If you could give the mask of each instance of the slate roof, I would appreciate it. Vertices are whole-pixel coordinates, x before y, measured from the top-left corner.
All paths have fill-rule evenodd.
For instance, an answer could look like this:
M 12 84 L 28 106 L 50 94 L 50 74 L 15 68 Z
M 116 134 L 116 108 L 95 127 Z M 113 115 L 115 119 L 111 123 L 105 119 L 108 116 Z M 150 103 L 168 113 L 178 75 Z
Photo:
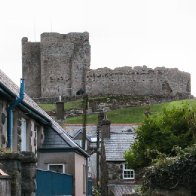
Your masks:
M 135 128 L 138 126 L 127 124 L 111 124 L 110 129 L 110 138 L 106 139 L 104 139 L 105 148 L 106 156 L 106 160 L 109 161 L 125 161 L 124 156 L 124 152 L 130 148 L 130 147 L 133 143 L 135 139 Z M 81 130 L 82 126 L 83 125 L 70 125 L 68 126 L 67 126 L 65 131 L 73 138 L 77 135 L 78 131 Z M 97 126 L 95 125 L 87 125 L 86 128 L 87 137 L 91 138 L 95 138 L 96 136 Z
M 130 148 L 130 147 L 134 142 L 135 138 L 135 134 L 134 132 L 130 132 L 126 131 L 127 132 L 111 132 L 110 137 L 111 138 L 105 138 L 104 141 L 106 157 L 106 161 L 125 161 L 124 156 L 124 152 Z
M 109 184 L 108 186 L 112 193 L 115 195 L 121 196 L 122 195 L 130 195 L 135 192 L 132 186 L 130 185 L 122 184 L 124 185 L 116 184 Z
M 58 133 L 49 128 L 45 134 L 44 144 L 43 142 L 42 147 L 42 149 L 56 149 L 69 148 L 68 142 L 67 144 L 62 137 L 60 137 Z
M 82 125 L 67 125 L 65 128 L 66 133 L 73 138 L 74 138 L 79 134 L 82 129 Z M 97 126 L 95 125 L 87 125 L 86 128 L 87 135 L 90 137 L 96 136 Z
M 25 95 L 24 99 L 21 104 L 23 104 L 27 106 L 30 109 L 34 111 L 39 115 L 47 119 L 48 122 L 50 122 L 50 126 L 61 138 L 64 142 L 64 147 L 67 148 L 72 148 L 78 150 L 87 157 L 87 153 L 81 148 L 69 137 L 61 126 L 55 121 L 42 109 L 26 94 Z M 7 92 L 11 95 L 15 97 L 19 96 L 19 88 L 5 73 L 0 70 L 0 86 Z M 53 141 L 54 143 L 58 143 L 59 137 L 53 137 L 54 140 Z M 59 145 L 55 146 L 58 147 L 58 146 Z M 53 147 L 55 147 L 54 145 Z

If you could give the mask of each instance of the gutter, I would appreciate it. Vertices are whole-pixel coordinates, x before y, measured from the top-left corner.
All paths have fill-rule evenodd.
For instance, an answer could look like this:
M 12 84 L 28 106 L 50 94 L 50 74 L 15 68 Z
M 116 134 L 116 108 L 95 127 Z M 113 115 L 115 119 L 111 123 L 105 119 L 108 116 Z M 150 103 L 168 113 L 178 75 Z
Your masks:
M 10 105 L 7 110 L 8 114 L 8 125 L 7 136 L 8 140 L 7 147 L 11 149 L 12 152 L 13 148 L 13 144 L 12 140 L 13 136 L 13 111 L 16 107 L 17 105 L 21 103 L 24 98 L 25 85 L 24 80 L 25 79 L 21 79 L 20 82 L 20 90 L 19 97 L 15 98 L 17 99 L 13 101 Z
M 51 124 L 50 120 L 49 120 L 39 113 L 35 111 L 33 111 L 34 109 L 27 105 L 24 104 L 26 103 L 22 103 L 21 105 L 21 102 L 18 106 L 21 110 L 27 112 L 26 115 L 33 117 L 33 118 L 38 120 L 40 122 L 45 125 L 51 125 Z

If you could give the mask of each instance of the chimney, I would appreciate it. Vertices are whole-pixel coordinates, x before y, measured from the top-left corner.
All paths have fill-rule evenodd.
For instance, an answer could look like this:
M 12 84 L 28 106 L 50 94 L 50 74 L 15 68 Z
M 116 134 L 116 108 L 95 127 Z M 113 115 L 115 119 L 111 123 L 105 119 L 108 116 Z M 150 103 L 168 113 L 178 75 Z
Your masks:
M 98 125 L 101 126 L 102 120 L 105 119 L 105 113 L 102 111 L 98 113 Z
M 59 96 L 59 100 L 60 101 L 56 102 L 56 116 L 57 120 L 64 120 L 64 103 L 65 102 L 61 101 L 61 96 Z
M 102 119 L 101 124 L 101 130 L 102 138 L 110 138 L 110 127 L 111 123 L 107 118 L 105 114 L 103 121 Z

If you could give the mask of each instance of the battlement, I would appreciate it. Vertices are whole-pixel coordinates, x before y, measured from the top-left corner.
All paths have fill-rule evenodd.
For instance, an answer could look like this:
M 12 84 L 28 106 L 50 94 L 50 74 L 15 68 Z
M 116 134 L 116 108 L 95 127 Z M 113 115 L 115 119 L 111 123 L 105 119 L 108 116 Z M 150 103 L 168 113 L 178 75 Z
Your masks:
M 46 32 L 41 34 L 41 42 L 61 42 L 59 41 L 66 42 L 64 41 L 76 44 L 80 44 L 84 42 L 89 42 L 89 34 L 88 32 L 80 33 L 73 33 L 63 34 L 57 33 L 51 32 L 53 33 L 46 33 Z
M 154 68 L 148 68 L 148 67 L 144 65 L 145 66 L 139 66 L 131 67 L 127 66 L 121 67 L 117 67 L 113 69 L 107 67 L 94 69 L 90 69 L 88 73 L 89 77 L 90 76 L 94 74 L 96 74 L 97 75 L 110 73 L 111 74 L 118 74 L 122 75 L 123 74 L 127 75 L 132 74 L 147 74 L 151 73 L 158 74 L 171 72 L 176 73 L 176 72 L 181 73 L 187 74 L 189 77 L 190 75 L 189 73 L 178 70 L 178 68 L 173 68 L 157 67 L 153 69 Z

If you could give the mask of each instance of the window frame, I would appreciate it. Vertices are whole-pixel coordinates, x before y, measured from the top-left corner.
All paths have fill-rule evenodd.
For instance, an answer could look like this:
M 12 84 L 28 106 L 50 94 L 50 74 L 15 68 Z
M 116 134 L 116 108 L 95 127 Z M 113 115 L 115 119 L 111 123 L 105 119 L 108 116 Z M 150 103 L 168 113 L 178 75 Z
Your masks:
M 59 165 L 62 166 L 62 170 L 64 171 L 60 172 L 56 172 L 59 173 L 63 173 L 64 175 L 65 171 L 65 164 L 61 163 L 48 163 L 47 166 L 48 170 L 51 171 L 55 172 L 57 171 L 50 170 L 50 166 L 56 165 L 59 166 Z
M 135 171 L 133 169 L 129 169 L 127 164 L 121 164 L 123 165 L 122 174 L 123 179 L 127 180 L 128 179 L 134 180 L 135 178 Z M 125 177 L 125 172 L 129 172 L 129 174 L 127 174 L 131 177 Z

